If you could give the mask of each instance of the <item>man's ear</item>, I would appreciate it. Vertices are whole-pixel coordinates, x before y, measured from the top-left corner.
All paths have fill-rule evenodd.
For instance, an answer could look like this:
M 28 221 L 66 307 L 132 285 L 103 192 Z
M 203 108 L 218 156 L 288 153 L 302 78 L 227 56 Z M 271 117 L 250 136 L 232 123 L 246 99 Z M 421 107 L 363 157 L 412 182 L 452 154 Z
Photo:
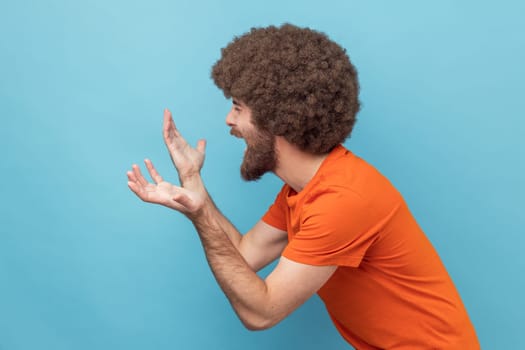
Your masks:
M 295 152 L 301 151 L 297 146 L 292 144 L 286 140 L 283 136 L 275 136 L 275 145 L 276 151 L 282 150 L 283 151 L 287 150 L 292 150 Z
M 285 148 L 292 146 L 284 137 L 280 136 L 275 136 L 275 148 L 276 152 L 280 152 L 278 151 L 283 150 L 283 146 Z

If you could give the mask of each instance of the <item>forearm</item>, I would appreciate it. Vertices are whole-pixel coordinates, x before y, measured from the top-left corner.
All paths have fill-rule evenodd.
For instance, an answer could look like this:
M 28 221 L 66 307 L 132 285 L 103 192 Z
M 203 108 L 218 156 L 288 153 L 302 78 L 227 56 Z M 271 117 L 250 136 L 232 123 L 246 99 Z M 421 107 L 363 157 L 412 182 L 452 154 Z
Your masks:
M 230 302 L 235 311 L 245 326 L 250 329 L 265 329 L 274 323 L 271 313 L 269 294 L 266 284 L 250 267 L 236 248 L 223 228 L 222 215 L 216 216 L 216 206 L 207 205 L 198 216 L 191 218 L 199 234 L 210 267 L 218 283 Z
M 238 250 L 240 249 L 240 243 L 242 239 L 242 235 L 228 219 L 222 214 L 213 201 L 211 197 L 207 191 L 200 175 L 192 175 L 194 176 L 183 178 L 182 176 L 180 179 L 182 185 L 187 188 L 191 188 L 195 189 L 199 191 L 203 191 L 206 195 L 206 209 L 210 216 L 212 216 L 217 224 L 219 225 L 223 232 L 230 240 L 234 247 Z

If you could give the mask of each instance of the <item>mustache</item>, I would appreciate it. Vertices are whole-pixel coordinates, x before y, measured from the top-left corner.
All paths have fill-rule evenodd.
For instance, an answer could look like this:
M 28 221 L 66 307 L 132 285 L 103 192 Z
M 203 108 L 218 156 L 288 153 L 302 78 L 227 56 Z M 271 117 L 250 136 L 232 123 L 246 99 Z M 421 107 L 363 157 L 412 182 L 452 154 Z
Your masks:
M 230 134 L 238 138 L 242 138 L 242 134 L 237 130 L 233 128 L 230 130 Z

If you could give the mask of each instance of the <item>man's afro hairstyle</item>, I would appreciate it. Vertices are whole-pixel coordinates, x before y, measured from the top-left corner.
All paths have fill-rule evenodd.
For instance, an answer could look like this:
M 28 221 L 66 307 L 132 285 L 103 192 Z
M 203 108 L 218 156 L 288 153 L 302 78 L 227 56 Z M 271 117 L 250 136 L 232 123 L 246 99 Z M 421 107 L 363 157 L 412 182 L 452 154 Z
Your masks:
M 252 111 L 253 122 L 257 127 L 278 136 L 282 136 L 289 142 L 310 153 L 319 154 L 327 153 L 349 136 L 355 123 L 360 104 L 358 99 L 359 87 L 356 70 L 343 48 L 331 40 L 323 33 L 289 24 L 285 24 L 279 27 L 252 28 L 251 31 L 233 39 L 222 51 L 222 56 L 212 68 L 212 78 L 227 98 L 233 97 L 245 103 Z

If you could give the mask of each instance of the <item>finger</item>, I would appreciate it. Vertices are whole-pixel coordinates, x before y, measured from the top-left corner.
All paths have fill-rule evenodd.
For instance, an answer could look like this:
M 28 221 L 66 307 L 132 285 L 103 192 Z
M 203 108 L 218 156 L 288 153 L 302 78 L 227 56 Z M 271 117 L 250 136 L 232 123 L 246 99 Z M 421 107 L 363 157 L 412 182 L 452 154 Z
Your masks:
M 139 189 L 135 181 L 128 181 L 128 183 L 127 183 L 129 188 L 130 188 L 136 195 L 139 190 Z
M 165 108 L 164 111 L 164 122 L 165 124 L 169 123 L 169 120 L 170 122 L 172 116 L 171 111 L 167 108 Z
M 173 201 L 177 203 L 177 205 L 181 207 L 184 211 L 191 211 L 192 203 L 191 199 L 185 194 L 181 192 L 179 192 L 172 197 Z
M 163 182 L 163 179 L 157 171 L 150 160 L 149 159 L 145 159 L 145 163 L 148 171 L 151 177 L 156 184 Z
M 171 125 L 172 118 L 171 113 L 167 108 L 164 110 L 163 129 L 163 135 L 166 140 L 171 137 L 170 132 L 172 129 L 172 123 Z
M 199 152 L 204 154 L 205 152 L 206 144 L 206 140 L 204 139 L 200 139 L 202 140 L 199 140 L 196 147 Z
M 137 196 L 143 200 L 144 200 L 143 194 L 143 190 L 141 186 L 139 186 L 136 182 L 132 181 L 128 181 L 128 186 L 132 192 L 134 192 Z
M 174 195 L 172 195 L 172 199 L 180 205 L 184 207 L 187 213 L 195 212 L 196 208 L 196 204 L 194 198 L 193 200 L 192 192 L 188 190 L 183 187 L 176 187 L 176 191 Z
M 187 212 L 187 208 L 175 198 L 179 197 L 177 196 L 179 195 L 174 195 L 174 197 L 168 205 L 170 207 L 182 213 L 183 213 Z
M 169 135 L 167 136 L 180 136 L 180 135 L 175 125 L 172 115 L 172 113 L 166 108 L 164 112 L 164 119 L 163 123 L 164 127 L 164 131 Z
M 133 192 L 142 200 L 146 202 L 151 202 L 150 193 L 150 191 L 148 191 L 148 186 L 144 186 L 141 182 L 137 180 L 136 176 L 137 175 L 132 172 L 128 172 L 128 179 L 131 181 L 128 181 L 128 186 L 132 192 Z M 153 186 L 155 186 L 151 184 L 147 185 Z
M 165 109 L 164 116 L 163 130 L 163 134 L 164 140 L 170 152 L 175 151 L 175 149 L 180 149 L 186 146 L 187 144 L 186 140 L 182 136 L 176 126 L 173 120 L 171 112 L 167 109 Z
M 130 182 L 133 183 L 134 187 L 132 189 L 137 195 L 137 191 L 143 191 L 144 187 L 138 180 L 136 176 L 132 171 L 128 171 L 127 173 L 128 181 L 128 187 Z
M 139 167 L 135 164 L 133 164 L 132 169 L 133 167 L 133 172 L 137 180 L 137 181 L 140 185 L 145 186 L 149 183 L 148 182 L 144 177 L 141 172 Z
M 181 136 L 178 129 L 177 128 L 172 116 L 171 112 L 169 112 L 169 125 L 170 129 L 173 133 L 175 137 L 179 137 Z
M 129 181 L 133 182 L 137 182 L 137 180 L 133 172 L 131 171 L 129 171 L 125 174 L 127 174 L 128 180 Z

